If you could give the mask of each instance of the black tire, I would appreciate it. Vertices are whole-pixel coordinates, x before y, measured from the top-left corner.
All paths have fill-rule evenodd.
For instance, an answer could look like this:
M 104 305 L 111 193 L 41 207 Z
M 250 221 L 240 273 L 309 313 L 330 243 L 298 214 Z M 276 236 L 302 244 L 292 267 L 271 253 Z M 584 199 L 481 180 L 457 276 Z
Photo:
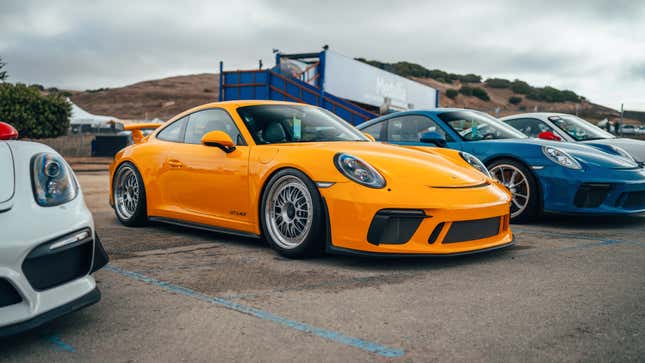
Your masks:
M 273 249 L 283 256 L 294 259 L 318 256 L 324 252 L 325 235 L 324 220 L 321 198 L 316 185 L 303 173 L 297 169 L 288 168 L 276 172 L 269 180 L 263 190 L 259 213 L 263 237 L 269 245 Z M 269 199 L 280 195 L 281 188 L 294 187 L 298 186 L 298 181 L 302 183 L 300 187 L 305 187 L 309 194 L 311 205 L 311 223 L 299 223 L 309 226 L 307 232 L 303 226 L 303 232 L 296 237 L 303 240 L 288 247 L 284 239 L 288 238 L 281 231 L 277 221 L 281 217 L 272 217 L 279 210 L 289 210 L 288 206 L 283 208 L 277 207 L 279 200 L 274 204 L 274 208 L 268 211 L 268 203 L 275 203 Z M 294 212 L 291 221 L 302 220 L 302 211 L 291 208 Z M 304 194 L 305 189 L 299 189 L 303 194 L 301 201 L 306 198 Z M 284 217 L 284 222 L 288 224 L 288 218 Z M 297 205 L 296 201 L 291 205 Z M 304 203 L 309 203 L 305 199 Z
M 505 180 L 500 180 L 500 170 L 516 171 L 526 180 L 526 184 L 523 184 L 517 188 L 522 188 L 526 187 L 528 191 L 528 201 L 522 199 L 519 195 L 523 194 L 524 190 L 519 191 L 509 188 L 512 192 L 516 192 L 511 203 L 511 223 L 525 223 L 531 221 L 541 214 L 540 192 L 538 186 L 537 181 L 533 173 L 524 164 L 512 159 L 500 159 L 492 162 L 487 167 L 493 176 L 505 185 L 509 182 L 508 178 L 510 178 L 509 173 L 505 172 Z M 525 204 L 524 208 L 519 212 L 518 204 Z
M 114 174 L 113 181 L 113 194 L 115 215 L 122 224 L 132 227 L 138 227 L 145 226 L 148 222 L 146 196 L 145 186 L 138 170 L 134 164 L 130 162 L 124 162 L 119 166 Z M 133 211 L 129 213 L 125 213 L 117 203 L 120 203 L 117 197 L 118 189 L 118 184 L 122 182 L 120 178 L 125 176 L 125 173 L 131 173 L 133 174 L 138 186 L 138 198 L 134 205 Z

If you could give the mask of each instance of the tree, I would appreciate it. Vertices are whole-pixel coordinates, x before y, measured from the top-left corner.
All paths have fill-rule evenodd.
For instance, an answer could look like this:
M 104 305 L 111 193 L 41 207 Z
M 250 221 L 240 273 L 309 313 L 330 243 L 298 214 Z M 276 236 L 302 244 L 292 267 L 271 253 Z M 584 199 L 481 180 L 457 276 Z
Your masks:
M 21 84 L 1 83 L 0 88 L 0 120 L 11 124 L 18 130 L 20 137 L 29 138 L 47 138 L 60 136 L 66 134 L 70 124 L 71 106 L 67 100 L 59 94 L 42 95 L 37 88 L 31 87 Z
M 0 57 L 0 82 L 4 82 L 8 78 L 8 74 L 6 70 L 3 70 L 3 69 L 6 65 L 6 63 L 2 61 L 2 57 Z
M 510 98 L 509 96 L 508 102 L 514 105 L 517 105 L 521 103 L 523 99 L 521 98 L 523 97 L 515 96 L 511 96 Z
M 471 74 L 461 75 L 457 75 L 458 79 L 463 83 L 480 83 L 482 78 L 481 76 L 475 74 L 469 73 Z
M 457 97 L 458 95 L 458 91 L 454 89 L 447 89 L 445 92 L 446 96 L 451 99 L 453 99 Z
M 511 90 L 516 93 L 521 94 L 525 94 L 525 95 L 529 94 L 533 91 L 533 87 L 532 87 L 527 83 L 523 81 L 516 79 L 511 84 Z
M 491 99 L 490 98 L 487 92 L 482 88 L 476 87 L 472 89 L 472 95 L 484 101 L 488 101 Z
M 460 93 L 466 96 L 472 96 L 473 94 L 473 88 L 468 86 L 463 86 L 459 89 L 459 93 Z
M 511 86 L 511 81 L 507 80 L 508 79 L 496 78 L 490 78 L 485 81 L 485 82 L 488 87 L 501 89 L 508 88 Z

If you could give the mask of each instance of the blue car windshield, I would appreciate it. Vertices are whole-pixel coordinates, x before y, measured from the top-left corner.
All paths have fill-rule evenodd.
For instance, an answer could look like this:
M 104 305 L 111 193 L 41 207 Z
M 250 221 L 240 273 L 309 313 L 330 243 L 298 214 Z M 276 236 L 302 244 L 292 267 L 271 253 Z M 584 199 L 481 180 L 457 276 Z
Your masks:
M 439 114 L 438 117 L 456 132 L 465 141 L 472 141 L 502 139 L 527 138 L 527 136 L 508 125 L 482 112 L 470 111 L 451 111 Z

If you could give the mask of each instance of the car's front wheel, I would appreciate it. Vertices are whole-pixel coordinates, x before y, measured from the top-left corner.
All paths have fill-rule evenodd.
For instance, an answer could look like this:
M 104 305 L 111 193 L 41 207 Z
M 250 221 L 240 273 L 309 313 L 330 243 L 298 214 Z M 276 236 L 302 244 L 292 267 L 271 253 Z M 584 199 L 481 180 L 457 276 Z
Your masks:
M 260 214 L 263 234 L 269 245 L 283 256 L 291 258 L 299 258 L 308 257 L 320 254 L 324 247 L 324 234 L 321 198 L 315 185 L 305 174 L 295 169 L 283 169 L 273 175 L 267 184 L 263 194 Z
M 145 187 L 141 176 L 135 165 L 129 162 L 125 162 L 119 166 L 114 175 L 113 182 L 113 196 L 115 213 L 120 222 L 127 226 L 144 226 L 147 222 L 146 198 Z
M 522 164 L 512 159 L 504 159 L 495 161 L 489 165 L 488 168 L 492 176 L 505 185 L 512 195 L 512 199 L 510 209 L 511 222 L 528 222 L 539 214 L 539 194 L 536 179 L 528 168 Z

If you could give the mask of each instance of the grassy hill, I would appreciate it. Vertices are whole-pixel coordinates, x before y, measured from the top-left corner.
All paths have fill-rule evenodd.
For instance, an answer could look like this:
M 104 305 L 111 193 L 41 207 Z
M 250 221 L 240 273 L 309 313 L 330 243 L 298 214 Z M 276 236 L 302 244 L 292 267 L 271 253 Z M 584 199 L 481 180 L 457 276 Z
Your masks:
M 145 81 L 118 88 L 80 91 L 70 91 L 72 101 L 89 112 L 96 114 L 108 115 L 125 119 L 149 119 L 158 118 L 166 120 L 177 114 L 195 106 L 210 102 L 214 102 L 218 99 L 219 79 L 215 74 L 197 74 L 193 75 L 178 76 L 155 80 Z
M 367 60 L 358 57 L 357 60 L 430 86 L 440 91 L 440 106 L 476 109 L 501 116 L 523 112 L 542 111 L 548 111 L 576 114 L 576 109 L 580 116 L 590 120 L 596 121 L 606 118 L 614 119 L 620 116 L 618 111 L 589 102 L 586 98 L 570 90 L 560 90 L 553 87 L 534 87 L 521 80 L 509 80 L 497 78 L 484 79 L 480 75 L 472 74 L 461 74 L 449 73 L 438 69 L 430 70 L 418 64 L 407 62 L 384 63 L 379 61 Z
M 537 88 L 518 80 L 485 80 L 475 74 L 459 75 L 437 70 L 429 70 L 419 65 L 407 62 L 385 63 L 361 60 L 379 67 L 407 77 L 440 90 L 440 106 L 476 109 L 501 116 L 520 112 L 547 111 L 575 113 L 577 108 L 579 116 L 595 121 L 605 118 L 613 119 L 619 117 L 619 113 L 615 110 L 589 102 L 583 97 L 572 91 L 555 89 L 551 87 Z M 165 120 L 189 108 L 218 99 L 219 78 L 217 74 L 205 73 L 201 74 L 178 76 L 141 82 L 118 88 L 78 91 L 69 91 L 74 102 L 91 113 L 109 115 L 125 119 L 148 119 L 159 118 Z

